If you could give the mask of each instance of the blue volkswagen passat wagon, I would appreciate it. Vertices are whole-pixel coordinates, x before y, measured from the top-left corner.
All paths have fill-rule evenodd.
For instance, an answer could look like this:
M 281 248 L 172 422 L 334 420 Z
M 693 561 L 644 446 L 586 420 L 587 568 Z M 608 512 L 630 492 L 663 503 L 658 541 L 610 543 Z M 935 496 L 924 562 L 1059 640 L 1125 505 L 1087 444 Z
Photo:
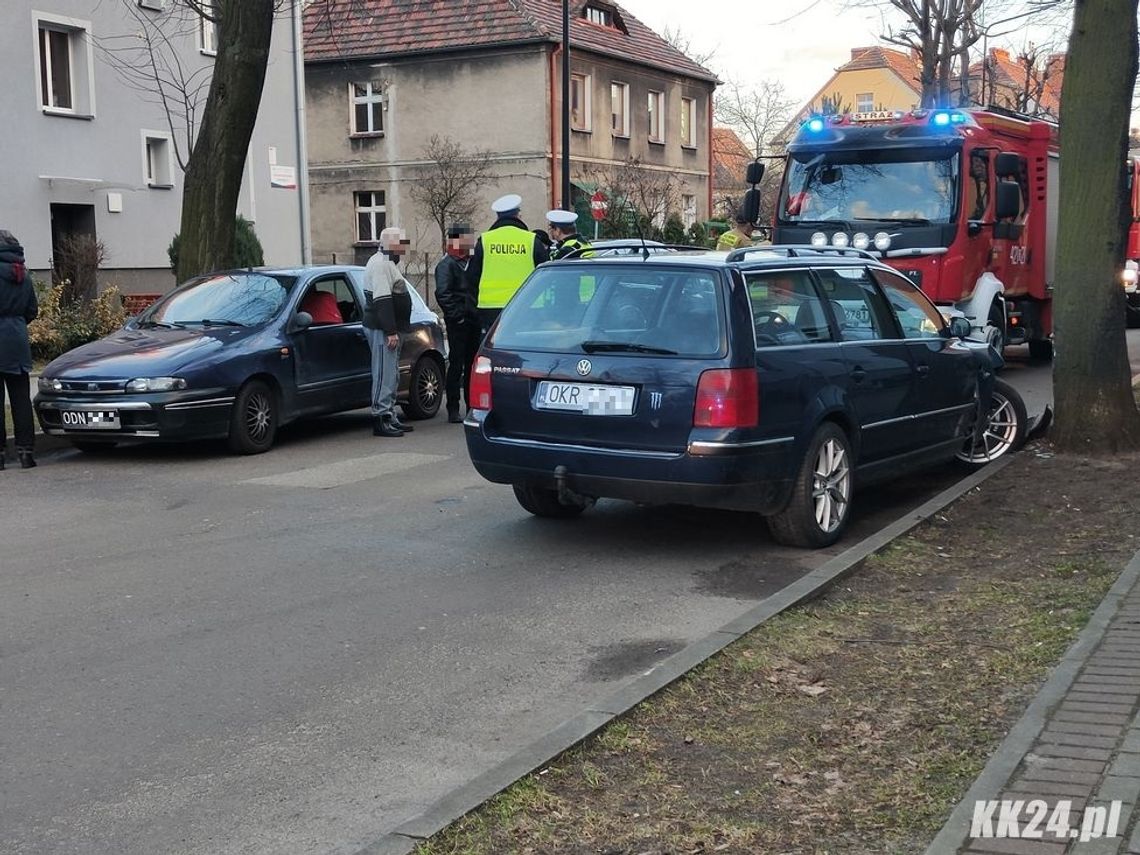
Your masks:
M 521 507 L 538 516 L 567 517 L 579 514 L 600 497 L 753 511 L 765 516 L 777 541 L 807 547 L 823 547 L 839 539 L 850 514 L 854 486 L 956 458 L 971 466 L 986 463 L 1017 447 L 1025 434 L 1025 409 L 1016 392 L 993 375 L 1001 359 L 985 344 L 965 340 L 966 324 L 948 325 L 933 304 L 910 282 L 865 252 L 767 246 L 726 253 L 670 251 L 639 256 L 578 258 L 542 265 L 531 275 L 492 327 L 475 361 L 465 430 L 470 457 L 479 473 L 492 482 L 511 484 Z

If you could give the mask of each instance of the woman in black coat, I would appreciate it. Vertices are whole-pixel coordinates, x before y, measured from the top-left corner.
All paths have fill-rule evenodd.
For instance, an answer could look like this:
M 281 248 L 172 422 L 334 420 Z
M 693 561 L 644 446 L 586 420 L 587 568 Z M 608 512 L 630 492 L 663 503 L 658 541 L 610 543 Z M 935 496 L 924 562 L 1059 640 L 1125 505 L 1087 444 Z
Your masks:
M 26 269 L 23 248 L 9 231 L 0 230 L 0 413 L 3 408 L 5 387 L 10 400 L 15 432 L 15 448 L 22 468 L 34 468 L 34 423 L 30 392 L 29 377 L 32 367 L 31 352 L 27 326 L 39 313 L 32 279 Z M 0 417 L 0 470 L 4 469 L 4 450 L 7 438 L 4 420 Z

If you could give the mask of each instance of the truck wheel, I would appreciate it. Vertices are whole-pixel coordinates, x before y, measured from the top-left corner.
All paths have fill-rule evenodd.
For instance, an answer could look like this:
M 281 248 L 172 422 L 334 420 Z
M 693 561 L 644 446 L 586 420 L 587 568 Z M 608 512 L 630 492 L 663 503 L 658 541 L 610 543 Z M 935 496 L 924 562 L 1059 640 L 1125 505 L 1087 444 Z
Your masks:
M 1003 353 L 1006 340 L 1006 322 L 1004 313 L 1000 305 L 996 301 L 991 307 L 987 321 L 986 340 L 996 349 L 999 354 Z
M 586 508 L 586 504 L 566 504 L 559 499 L 558 491 L 554 489 L 542 488 L 524 484 L 515 484 L 513 488 L 515 496 L 519 504 L 527 511 L 535 516 L 549 518 L 572 518 L 581 514 Z
M 987 424 L 981 438 L 975 443 L 972 425 L 961 451 L 956 454 L 957 460 L 969 467 L 976 468 L 989 463 L 1020 447 L 1025 438 L 1028 419 L 1025 405 L 1019 393 L 1006 381 L 996 378 L 987 419 Z
M 1053 355 L 1053 344 L 1051 340 L 1047 339 L 1035 339 L 1028 342 L 1030 357 L 1035 360 L 1047 361 L 1052 359 Z
M 853 462 L 850 443 L 845 433 L 835 423 L 827 422 L 820 426 L 808 447 L 795 478 L 791 499 L 783 511 L 768 517 L 767 522 L 773 538 L 780 543 L 793 546 L 816 548 L 829 546 L 839 539 L 847 523 L 851 503 Z
M 1133 307 L 1129 305 L 1126 305 L 1126 328 L 1131 329 L 1140 328 L 1140 307 Z

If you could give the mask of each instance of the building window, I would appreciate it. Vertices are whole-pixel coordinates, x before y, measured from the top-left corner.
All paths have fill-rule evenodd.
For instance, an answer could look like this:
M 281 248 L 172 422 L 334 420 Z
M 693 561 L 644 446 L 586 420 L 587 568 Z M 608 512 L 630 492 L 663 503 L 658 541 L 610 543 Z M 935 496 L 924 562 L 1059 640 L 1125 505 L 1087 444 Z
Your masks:
M 169 134 L 163 132 L 143 131 L 143 149 L 145 182 L 148 187 L 161 188 L 168 188 L 173 185 L 172 176 L 172 147 Z
M 355 83 L 350 85 L 352 105 L 352 134 L 356 136 L 367 135 L 381 135 L 384 130 L 383 116 L 385 97 L 382 84 L 373 82 Z
M 611 128 L 615 136 L 629 137 L 629 84 L 614 82 L 611 86 Z
M 198 33 L 199 49 L 201 53 L 213 56 L 217 54 L 218 36 L 217 23 L 202 13 L 199 19 Z M 214 15 L 213 0 L 203 0 L 200 4 L 204 12 Z
M 695 130 L 695 100 L 691 98 L 681 98 L 681 119 L 680 123 L 681 133 L 681 145 L 688 147 L 696 147 Z
M 665 132 L 664 123 L 665 119 L 664 104 L 665 97 L 663 92 L 649 91 L 648 96 L 648 137 L 650 142 L 663 143 L 665 139 Z
M 696 196 L 689 194 L 684 194 L 682 197 L 682 223 L 686 229 L 691 228 L 696 222 L 697 217 Z
M 874 98 L 873 93 L 858 93 L 856 96 L 856 112 L 865 113 L 874 111 Z
M 588 5 L 584 10 L 584 16 L 592 23 L 602 26 L 613 27 L 613 18 L 610 10 Z
M 155 11 L 162 11 L 164 8 L 164 0 L 138 0 L 138 7 Z
M 570 125 L 573 130 L 592 131 L 591 112 L 591 75 L 579 74 L 572 74 L 570 84 Z
M 38 66 L 37 82 L 40 103 L 44 111 L 89 118 L 94 113 L 94 93 L 92 83 L 92 65 L 88 35 L 90 27 L 89 22 L 52 15 L 37 15 L 36 61 Z
M 357 225 L 356 238 L 358 243 L 378 243 L 381 231 L 385 228 L 386 220 L 385 195 L 383 191 L 368 191 L 354 193 Z

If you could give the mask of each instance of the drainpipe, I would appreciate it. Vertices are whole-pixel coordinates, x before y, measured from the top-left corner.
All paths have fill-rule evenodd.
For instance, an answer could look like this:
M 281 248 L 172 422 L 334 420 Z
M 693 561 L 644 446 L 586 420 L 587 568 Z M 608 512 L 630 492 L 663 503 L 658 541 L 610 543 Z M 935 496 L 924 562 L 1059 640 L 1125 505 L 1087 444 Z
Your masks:
M 712 219 L 713 193 L 714 169 L 714 157 L 712 145 L 713 131 L 713 96 L 714 89 L 709 92 L 707 101 L 708 129 L 707 139 L 708 153 L 707 201 L 706 220 Z
M 561 53 L 561 46 L 556 46 L 550 53 L 549 73 L 550 129 L 550 148 L 551 152 L 550 161 L 551 182 L 550 193 L 550 209 L 555 209 L 557 199 L 559 179 L 556 125 L 556 79 L 556 62 Z
M 307 149 L 304 60 L 302 38 L 302 7 L 301 0 L 293 0 L 293 30 L 295 125 L 298 159 L 299 218 L 301 258 L 303 264 L 308 265 L 312 263 L 312 250 L 310 236 L 310 189 L 309 185 Z

